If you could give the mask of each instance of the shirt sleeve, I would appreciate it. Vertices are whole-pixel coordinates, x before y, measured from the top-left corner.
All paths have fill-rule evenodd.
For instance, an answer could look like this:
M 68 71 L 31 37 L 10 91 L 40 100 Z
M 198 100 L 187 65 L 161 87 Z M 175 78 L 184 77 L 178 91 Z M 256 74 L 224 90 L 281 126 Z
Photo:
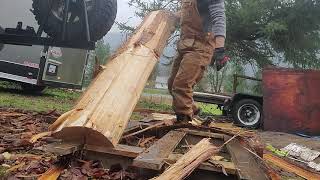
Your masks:
M 226 22 L 225 7 L 224 0 L 209 0 L 209 7 L 208 5 L 209 11 L 209 20 L 211 23 L 212 32 L 213 32 L 215 36 L 222 36 L 226 37 Z

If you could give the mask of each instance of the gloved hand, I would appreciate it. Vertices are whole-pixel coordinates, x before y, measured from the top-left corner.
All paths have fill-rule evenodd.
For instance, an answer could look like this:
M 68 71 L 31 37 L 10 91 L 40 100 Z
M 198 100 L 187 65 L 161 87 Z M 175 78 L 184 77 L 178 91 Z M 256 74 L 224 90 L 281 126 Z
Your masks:
M 219 48 L 216 48 L 215 50 L 213 58 L 212 56 L 211 64 L 212 66 L 216 65 L 217 71 L 220 71 L 227 63 L 230 59 L 229 57 L 225 55 L 225 48 L 223 47 Z

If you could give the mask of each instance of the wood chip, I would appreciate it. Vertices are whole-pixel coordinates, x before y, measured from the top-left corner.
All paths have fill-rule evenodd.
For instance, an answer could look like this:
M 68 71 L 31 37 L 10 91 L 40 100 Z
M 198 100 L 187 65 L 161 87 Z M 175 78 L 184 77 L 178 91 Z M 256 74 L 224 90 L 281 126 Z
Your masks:
M 52 132 L 51 131 L 47 132 L 43 132 L 35 135 L 31 137 L 32 138 L 28 141 L 33 144 L 34 143 L 38 141 L 40 139 L 47 136 L 51 136 L 52 134 Z
M 203 139 L 184 155 L 174 164 L 162 174 L 158 177 L 153 179 L 156 180 L 167 180 L 176 179 L 178 180 L 183 179 L 190 175 L 199 165 L 208 159 L 216 153 L 217 153 L 221 150 L 219 148 L 210 143 L 209 139 Z

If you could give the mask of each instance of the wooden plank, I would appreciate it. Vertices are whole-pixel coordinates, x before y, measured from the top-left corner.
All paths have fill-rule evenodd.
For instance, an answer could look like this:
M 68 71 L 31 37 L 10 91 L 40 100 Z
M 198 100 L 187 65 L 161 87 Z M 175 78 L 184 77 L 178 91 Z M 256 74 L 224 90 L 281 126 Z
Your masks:
M 133 146 L 131 146 L 119 144 L 116 147 L 112 148 L 108 147 L 104 147 L 91 145 L 86 145 L 85 149 L 89 151 L 91 151 L 103 153 L 117 155 L 132 158 L 136 158 L 139 154 L 143 153 L 144 149 L 139 147 Z
M 192 135 L 205 137 L 209 138 L 222 139 L 222 140 L 224 139 L 224 135 L 222 134 L 215 133 L 202 131 L 194 130 L 186 129 L 182 129 L 178 131 L 180 131 L 187 132 L 185 133 Z
M 231 156 L 232 161 L 235 165 L 238 170 L 237 174 L 239 179 L 244 180 L 269 180 L 268 176 L 260 165 L 257 161 L 255 156 L 253 155 L 240 144 L 239 140 L 235 139 L 234 139 L 226 145 L 227 148 Z M 229 140 L 230 137 L 225 138 Z
M 206 170 L 210 171 L 219 172 L 223 172 L 221 167 L 215 166 L 216 165 L 222 166 L 226 170 L 227 174 L 237 175 L 236 174 L 237 171 L 233 162 L 217 161 L 212 161 L 212 163 L 206 162 L 203 163 L 199 165 L 198 169 Z M 165 163 L 171 164 L 169 165 L 173 164 L 184 155 L 182 154 L 172 154 L 165 160 L 167 162 Z M 214 163 L 215 165 L 211 164 Z
M 119 144 L 115 147 L 114 148 L 110 147 L 105 147 L 90 145 L 85 145 L 85 147 L 82 146 L 78 144 L 72 143 L 68 143 L 62 142 L 64 143 L 53 143 L 46 146 L 45 147 L 45 151 L 52 153 L 53 153 L 60 156 L 72 154 L 82 149 L 89 151 L 99 152 L 102 153 L 116 155 L 122 156 L 124 157 L 135 158 L 144 151 L 144 149 L 139 147 Z
M 61 156 L 72 154 L 83 149 L 84 150 L 98 152 L 108 154 L 123 156 L 123 157 L 136 158 L 139 154 L 143 153 L 144 149 L 139 147 L 120 144 L 119 144 L 115 147 L 106 147 L 90 145 L 82 145 L 75 143 L 60 142 L 58 143 L 53 143 L 45 146 L 44 149 L 47 153 L 48 152 Z
M 208 159 L 215 154 L 219 152 L 220 148 L 217 147 L 213 145 L 210 141 L 210 139 L 203 139 L 198 143 L 194 146 L 185 154 L 174 164 L 158 177 L 153 179 L 158 180 L 177 180 L 184 179 L 188 176 L 202 163 Z
M 45 152 L 49 152 L 59 156 L 62 156 L 72 154 L 80 150 L 83 146 L 79 145 L 81 144 L 76 143 L 59 142 L 55 143 L 49 144 L 43 147 Z
M 306 170 L 291 163 L 273 155 L 268 153 L 269 154 L 264 154 L 263 159 L 279 167 L 284 170 L 295 174 L 306 179 L 311 180 L 318 180 L 320 179 L 320 175 Z
M 186 134 L 185 132 L 177 131 L 171 131 L 168 133 L 156 142 L 143 153 L 136 158 L 135 158 L 133 162 L 133 166 L 149 169 L 157 170 L 161 170 L 161 169 L 165 162 L 165 159 L 171 154 L 182 139 Z
M 80 99 L 74 109 L 65 114 L 54 123 L 50 128 L 54 132 L 54 136 L 65 141 L 70 141 L 82 144 L 87 144 L 101 146 L 116 146 L 120 140 L 147 81 L 160 57 L 168 39 L 175 28 L 177 21 L 176 17 L 170 11 L 159 11 L 151 12 L 144 20 L 132 37 L 118 51 L 107 63 L 102 71 L 92 83 L 88 89 Z

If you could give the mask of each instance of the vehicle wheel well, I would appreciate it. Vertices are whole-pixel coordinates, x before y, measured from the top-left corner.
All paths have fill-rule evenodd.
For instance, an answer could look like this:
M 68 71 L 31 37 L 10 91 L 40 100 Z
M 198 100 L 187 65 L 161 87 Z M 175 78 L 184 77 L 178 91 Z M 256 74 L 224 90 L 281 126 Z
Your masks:
M 251 99 L 257 101 L 259 104 L 260 102 L 261 107 L 263 104 L 263 98 L 262 96 L 258 96 L 245 94 L 237 94 L 232 98 L 231 102 L 232 100 L 232 106 L 238 102 L 244 99 Z

